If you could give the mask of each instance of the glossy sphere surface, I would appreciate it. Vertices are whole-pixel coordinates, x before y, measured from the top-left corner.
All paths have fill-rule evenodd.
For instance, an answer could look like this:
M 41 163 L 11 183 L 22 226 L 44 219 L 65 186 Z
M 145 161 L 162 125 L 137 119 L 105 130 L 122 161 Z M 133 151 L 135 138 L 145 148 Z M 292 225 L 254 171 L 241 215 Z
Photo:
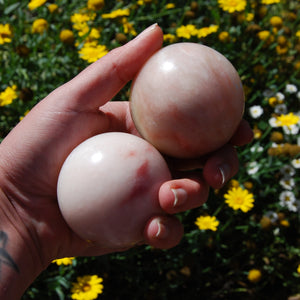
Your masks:
M 85 141 L 74 149 L 66 160 L 60 172 L 57 190 L 59 206 L 63 216 L 70 227 L 81 237 L 92 241 L 106 248 L 126 248 L 142 240 L 142 234 L 146 223 L 153 214 L 162 213 L 158 203 L 158 191 L 162 183 L 171 179 L 168 167 L 159 152 L 150 144 L 141 138 L 129 134 L 113 132 L 97 135 Z
M 232 65 L 223 55 L 209 47 L 194 43 L 178 43 L 163 48 L 157 52 L 148 60 L 134 79 L 131 89 L 131 111 L 134 122 L 140 134 L 160 151 L 171 156 L 182 158 L 189 158 L 196 157 L 217 149 L 229 141 L 241 121 L 244 108 L 244 92 L 238 73 Z

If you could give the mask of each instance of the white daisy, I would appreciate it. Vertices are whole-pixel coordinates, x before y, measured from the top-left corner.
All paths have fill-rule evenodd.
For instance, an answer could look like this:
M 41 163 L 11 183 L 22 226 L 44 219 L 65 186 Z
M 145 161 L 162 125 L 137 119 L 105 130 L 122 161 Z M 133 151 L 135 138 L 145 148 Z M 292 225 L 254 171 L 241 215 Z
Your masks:
M 279 204 L 283 207 L 288 208 L 290 211 L 291 205 L 291 204 L 295 202 L 296 200 L 294 193 L 291 191 L 284 191 L 280 193 L 279 198 Z
M 285 99 L 285 95 L 283 93 L 279 92 L 277 92 L 275 96 L 276 97 L 278 101 L 283 101 Z
M 291 125 L 289 126 L 283 126 L 283 130 L 285 134 L 290 135 L 297 135 L 299 131 L 299 126 L 295 125 Z
M 290 165 L 284 165 L 280 170 L 281 174 L 286 178 L 289 178 L 295 175 L 295 169 Z
M 251 162 L 247 165 L 247 171 L 248 175 L 253 175 L 257 173 L 259 169 L 259 164 L 255 161 Z
M 263 113 L 263 108 L 261 106 L 257 105 L 253 106 L 249 108 L 249 112 L 251 116 L 251 117 L 255 119 L 260 117 Z
M 269 125 L 274 128 L 274 127 L 278 127 L 278 124 L 276 123 L 278 123 L 276 118 L 275 117 L 271 117 L 269 120 Z
M 294 201 L 294 202 L 289 204 L 288 207 L 289 210 L 293 212 L 300 212 L 300 201 L 298 200 Z
M 288 110 L 287 111 L 287 106 L 284 104 L 279 104 L 275 106 L 274 111 L 275 113 L 280 115 L 282 114 L 286 114 Z
M 300 167 L 300 158 L 295 158 L 297 159 L 293 159 L 291 162 L 292 166 L 297 169 L 299 169 Z
M 296 93 L 298 90 L 296 85 L 292 84 L 287 84 L 285 88 L 285 91 L 288 93 L 293 94 L 291 93 Z
M 262 146 L 258 145 L 255 145 L 251 147 L 250 150 L 252 153 L 256 153 L 263 152 L 264 148 Z
M 271 222 L 271 223 L 275 224 L 278 220 L 278 214 L 276 212 L 272 211 L 267 211 L 269 212 L 266 212 L 265 216 L 269 218 Z
M 270 89 L 265 90 L 263 92 L 263 96 L 267 98 L 269 98 L 273 96 L 274 96 L 274 90 Z
M 295 180 L 292 178 L 284 178 L 279 181 L 279 182 L 282 187 L 287 190 L 292 190 L 295 186 Z

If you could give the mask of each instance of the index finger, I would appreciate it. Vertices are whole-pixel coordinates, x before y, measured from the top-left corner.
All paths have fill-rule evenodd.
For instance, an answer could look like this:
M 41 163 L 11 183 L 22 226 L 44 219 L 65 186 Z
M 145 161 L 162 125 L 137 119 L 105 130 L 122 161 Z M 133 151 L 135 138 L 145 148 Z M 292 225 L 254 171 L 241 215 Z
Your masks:
M 75 111 L 90 110 L 95 110 L 113 98 L 129 80 L 130 81 L 150 56 L 162 46 L 163 39 L 163 35 L 162 31 L 158 25 L 154 24 L 145 30 L 133 40 L 123 46 L 112 50 L 106 55 L 85 69 L 74 78 L 56 90 L 55 91 L 58 101 L 57 105 L 62 105 L 67 110 Z M 67 98 L 64 90 L 68 90 Z M 59 92 L 63 98 L 59 97 Z

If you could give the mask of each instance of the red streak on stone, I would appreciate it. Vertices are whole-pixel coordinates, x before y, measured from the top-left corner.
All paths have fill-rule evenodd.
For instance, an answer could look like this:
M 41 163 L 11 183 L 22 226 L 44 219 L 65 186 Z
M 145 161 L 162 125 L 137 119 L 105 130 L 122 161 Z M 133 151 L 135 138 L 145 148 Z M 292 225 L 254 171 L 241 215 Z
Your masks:
M 136 151 L 132 150 L 128 152 L 127 157 L 132 157 L 136 156 Z
M 149 166 L 149 162 L 146 160 L 137 170 L 137 174 L 136 172 L 137 177 L 143 177 L 147 174 Z
M 148 177 L 149 167 L 149 163 L 147 160 L 137 169 L 135 178 L 135 182 L 132 188 L 132 190 L 130 194 L 130 198 L 129 200 L 133 198 L 138 197 L 147 191 L 149 187 L 148 188 L 149 175 Z

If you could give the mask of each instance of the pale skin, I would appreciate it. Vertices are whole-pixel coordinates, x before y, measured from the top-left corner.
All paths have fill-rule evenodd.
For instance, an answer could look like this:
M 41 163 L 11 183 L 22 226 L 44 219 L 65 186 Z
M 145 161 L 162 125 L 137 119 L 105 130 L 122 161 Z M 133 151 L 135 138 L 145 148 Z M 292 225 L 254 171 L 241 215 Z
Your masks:
M 120 131 L 137 134 L 130 115 L 128 102 L 109 102 L 126 83 L 131 80 L 147 59 L 162 46 L 162 31 L 157 25 L 153 25 L 132 41 L 125 45 L 112 51 L 107 55 L 87 68 L 72 80 L 58 88 L 41 101 L 32 110 L 11 132 L 0 145 L 0 299 L 20 299 L 25 290 L 44 269 L 50 264 L 53 259 L 71 256 L 102 255 L 106 253 L 118 251 L 118 249 L 102 249 L 89 242 L 78 237 L 67 225 L 61 215 L 57 204 L 56 187 L 58 175 L 63 162 L 74 147 L 91 136 L 108 131 Z M 166 182 L 161 186 L 157 200 L 166 214 L 153 217 L 144 225 L 144 243 L 163 249 L 171 248 L 180 242 L 183 232 L 182 225 L 172 214 L 200 206 L 207 200 L 209 186 L 216 188 L 223 186 L 238 170 L 238 162 L 236 152 L 234 147 L 248 143 L 252 137 L 252 133 L 247 123 L 242 121 L 230 143 L 214 153 L 192 161 L 170 161 L 171 170 L 178 168 L 189 168 L 196 165 L 204 165 L 202 174 L 195 172 L 185 177 L 180 177 L 183 173 L 177 171 L 173 180 Z M 175 188 L 180 191 L 176 196 L 173 191 Z

